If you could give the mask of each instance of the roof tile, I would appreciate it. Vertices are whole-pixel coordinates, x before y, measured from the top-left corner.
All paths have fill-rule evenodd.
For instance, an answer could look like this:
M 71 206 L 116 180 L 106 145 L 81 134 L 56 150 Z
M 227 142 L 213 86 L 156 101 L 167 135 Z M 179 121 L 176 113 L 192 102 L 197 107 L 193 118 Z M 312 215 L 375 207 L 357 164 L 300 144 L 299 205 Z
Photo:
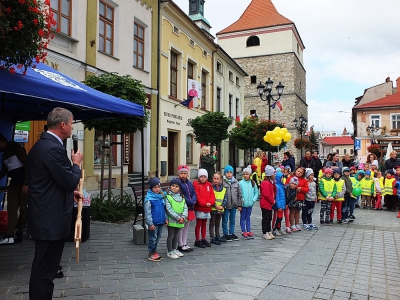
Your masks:
M 217 33 L 217 35 L 227 33 L 268 27 L 287 24 L 294 24 L 293 22 L 280 14 L 278 12 L 273 4 L 270 0 L 253 0 L 242 15 L 237 21 L 226 28 Z
M 326 137 L 323 139 L 323 143 L 324 142 L 331 145 L 350 145 L 354 144 L 354 143 L 353 139 L 349 136 L 337 136 L 335 137 Z
M 355 109 L 364 108 L 382 108 L 387 107 L 400 106 L 400 91 L 396 93 L 382 98 L 377 100 L 373 101 L 360 105 L 358 105 L 354 107 Z

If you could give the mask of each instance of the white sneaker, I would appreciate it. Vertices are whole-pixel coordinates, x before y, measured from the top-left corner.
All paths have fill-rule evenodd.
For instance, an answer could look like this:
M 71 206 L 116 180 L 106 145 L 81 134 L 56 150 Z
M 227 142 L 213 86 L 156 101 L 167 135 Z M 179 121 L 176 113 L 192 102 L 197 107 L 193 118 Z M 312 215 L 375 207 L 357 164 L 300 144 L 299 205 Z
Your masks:
M 280 236 L 283 234 L 280 232 L 280 228 L 279 230 L 274 230 L 273 233 L 274 236 Z
M 175 254 L 176 253 L 172 250 L 173 251 L 167 252 L 167 257 L 171 258 L 172 259 L 179 259 L 179 256 Z
M 264 233 L 262 237 L 267 240 L 269 240 L 274 239 L 268 234 L 270 233 L 266 233 L 265 235 Z
M 183 257 L 185 255 L 178 250 L 173 250 L 174 254 L 175 254 L 180 257 Z
M 286 227 L 286 233 L 291 234 L 292 232 L 290 227 Z
M 296 225 L 295 227 L 297 228 L 297 231 L 301 231 L 302 230 L 300 225 Z
M 0 241 L 0 245 L 13 244 L 14 244 L 14 237 L 3 237 Z

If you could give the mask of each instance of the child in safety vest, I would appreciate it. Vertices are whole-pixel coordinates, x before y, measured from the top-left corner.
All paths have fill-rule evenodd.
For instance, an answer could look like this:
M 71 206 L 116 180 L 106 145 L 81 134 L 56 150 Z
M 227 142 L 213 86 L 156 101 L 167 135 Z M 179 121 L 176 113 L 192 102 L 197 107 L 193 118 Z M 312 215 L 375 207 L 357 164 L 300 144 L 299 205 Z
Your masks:
M 393 170 L 390 169 L 386 171 L 386 173 L 383 185 L 384 185 L 384 194 L 386 206 L 388 211 L 394 212 L 396 207 L 396 196 L 395 189 L 396 179 L 395 179 Z
M 220 227 L 222 216 L 224 213 L 224 207 L 226 204 L 227 198 L 226 189 L 222 185 L 223 178 L 222 173 L 218 172 L 213 175 L 213 184 L 212 186 L 214 191 L 215 197 L 215 203 L 211 209 L 211 217 L 209 226 L 210 240 L 212 244 L 220 245 L 222 242 L 226 242 L 225 238 L 220 235 Z
M 255 182 L 259 190 L 260 184 L 260 178 L 258 178 L 257 171 L 257 165 L 253 164 L 251 164 L 251 169 L 252 171 L 250 179 Z
M 333 223 L 335 209 L 336 207 L 337 213 L 337 222 L 342 225 L 342 204 L 344 200 L 344 195 L 346 191 L 345 181 L 341 178 L 341 170 L 337 167 L 333 172 L 333 176 L 336 189 L 336 194 L 333 201 L 332 202 L 331 206 L 330 219 L 330 223 Z
M 362 190 L 361 198 L 362 202 L 362 205 L 363 209 L 371 209 L 372 197 L 375 197 L 375 183 L 373 179 L 371 179 L 371 172 L 372 171 L 368 170 L 365 172 L 365 176 L 360 182 L 360 187 Z
M 167 201 L 166 202 L 166 211 L 168 226 L 167 248 L 168 250 L 167 256 L 172 259 L 178 259 L 184 255 L 177 249 L 178 245 L 178 236 L 180 231 L 183 227 L 188 215 L 188 209 L 185 200 L 184 196 L 180 193 L 181 187 L 181 182 L 178 178 L 174 178 L 170 183 L 170 188 L 166 194 Z
M 332 177 L 333 173 L 332 168 L 325 168 L 324 175 L 319 182 L 319 192 L 320 190 L 319 199 L 321 201 L 320 218 L 320 225 L 332 225 L 330 219 L 331 203 L 334 199 L 337 193 L 336 188 L 335 182 Z
M 259 196 L 259 192 L 256 183 L 250 179 L 251 170 L 251 166 L 246 167 L 248 168 L 243 169 L 242 179 L 239 183 L 240 189 L 241 187 L 243 201 L 242 205 L 242 209 L 240 212 L 240 223 L 242 234 L 242 239 L 253 239 L 254 237 L 251 231 L 251 224 L 250 219 L 254 203 L 256 202 Z
M 149 239 L 148 246 L 148 260 L 158 262 L 163 259 L 157 252 L 157 246 L 162 234 L 162 230 L 165 223 L 165 201 L 163 193 L 161 187 L 159 178 L 155 177 L 150 179 L 149 180 L 149 186 L 150 188 L 147 193 L 144 200 L 144 212 L 146 217 L 146 221 L 148 228 L 148 235 Z
M 355 220 L 354 211 L 360 195 L 356 196 L 357 195 L 354 195 L 353 191 L 361 186 L 360 183 L 363 178 L 364 178 L 365 174 L 366 173 L 362 170 L 359 170 L 354 176 L 350 176 L 350 179 L 352 183 L 352 188 L 353 190 L 351 196 L 349 208 L 349 219 Z

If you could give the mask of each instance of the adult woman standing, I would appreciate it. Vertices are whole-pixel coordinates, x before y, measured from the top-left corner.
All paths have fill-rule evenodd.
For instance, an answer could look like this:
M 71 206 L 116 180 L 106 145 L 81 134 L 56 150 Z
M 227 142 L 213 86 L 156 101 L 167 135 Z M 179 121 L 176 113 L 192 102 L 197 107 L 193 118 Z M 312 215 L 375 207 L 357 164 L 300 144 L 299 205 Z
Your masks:
M 390 158 L 389 159 L 385 161 L 385 171 L 393 169 L 397 169 L 395 168 L 400 165 L 400 163 L 397 159 L 397 153 L 396 151 L 392 151 L 390 154 Z
M 268 159 L 265 152 L 263 150 L 262 154 L 262 158 L 261 156 L 262 161 L 261 166 L 261 173 L 264 173 L 265 172 L 265 168 L 268 164 Z
M 346 153 L 343 159 L 342 160 L 343 167 L 347 167 L 349 168 L 354 165 L 353 161 L 352 161 L 350 156 L 349 153 Z
M 202 169 L 203 169 L 207 170 L 208 174 L 208 181 L 212 183 L 212 179 L 215 172 L 215 168 L 216 160 L 214 157 L 216 157 L 216 150 L 213 154 L 215 155 L 211 156 L 210 153 L 210 148 L 207 146 L 203 146 L 201 149 L 200 164 Z
M 284 152 L 284 157 L 282 163 L 283 166 L 290 166 L 291 170 L 291 172 L 294 172 L 295 166 L 294 159 L 291 155 L 289 151 L 285 151 L 287 152 Z
M 254 163 L 257 167 L 256 172 L 259 179 L 261 179 L 262 169 L 262 155 L 263 151 L 261 150 L 257 151 L 257 152 L 253 161 L 253 165 Z
M 369 153 L 367 156 L 366 160 L 366 164 L 370 165 L 369 166 L 369 169 L 371 169 L 371 165 L 374 160 L 377 160 L 377 156 L 373 153 Z

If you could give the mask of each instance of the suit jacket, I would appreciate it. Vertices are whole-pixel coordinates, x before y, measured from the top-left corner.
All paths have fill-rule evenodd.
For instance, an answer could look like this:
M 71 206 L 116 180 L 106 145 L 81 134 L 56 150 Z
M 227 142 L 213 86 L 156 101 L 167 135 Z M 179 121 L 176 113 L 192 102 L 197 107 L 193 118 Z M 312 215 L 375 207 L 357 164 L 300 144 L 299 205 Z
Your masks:
M 34 239 L 55 241 L 64 239 L 69 235 L 72 217 L 73 205 L 73 193 L 79 183 L 81 171 L 78 165 L 72 164 L 67 155 L 64 146 L 52 135 L 48 133 L 42 133 L 40 140 L 33 146 L 28 155 L 29 188 L 28 213 L 28 232 Z

